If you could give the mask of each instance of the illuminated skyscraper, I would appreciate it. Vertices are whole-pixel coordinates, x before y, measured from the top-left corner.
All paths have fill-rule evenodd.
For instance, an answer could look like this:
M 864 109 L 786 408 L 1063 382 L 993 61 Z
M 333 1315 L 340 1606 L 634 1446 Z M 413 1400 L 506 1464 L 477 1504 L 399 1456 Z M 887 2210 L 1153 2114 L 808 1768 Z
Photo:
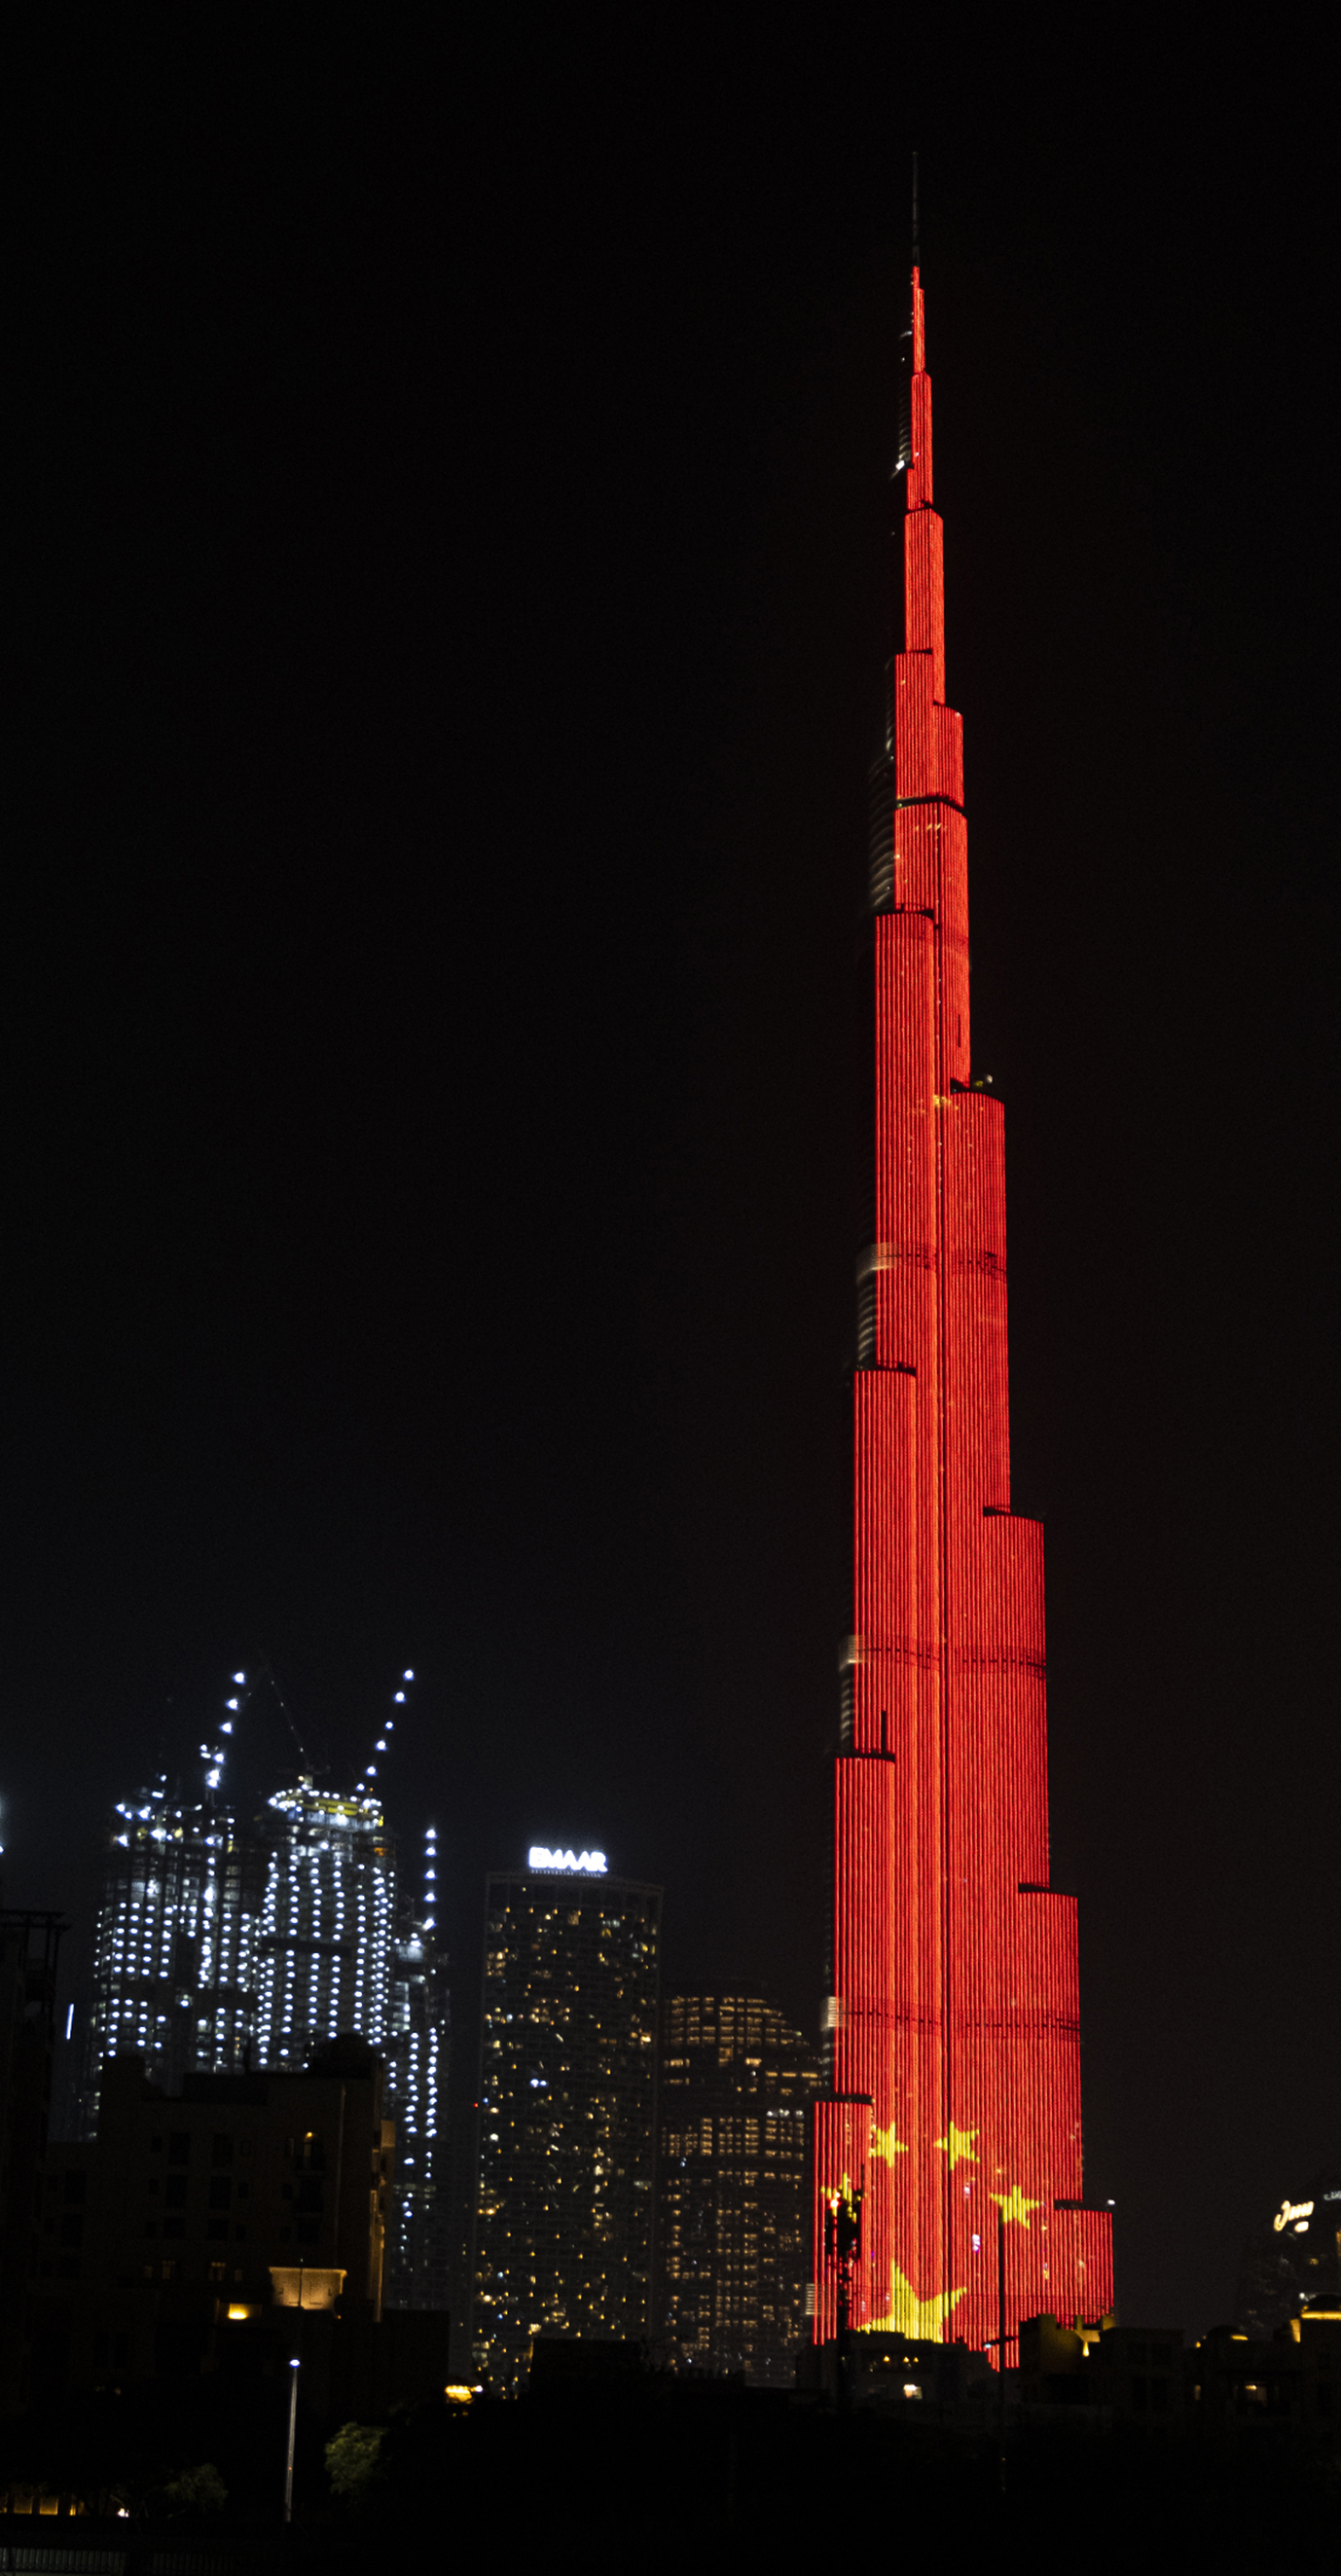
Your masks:
M 396 2128 L 395 2179 L 389 2203 L 385 2303 L 394 2308 L 444 2310 L 449 2306 L 450 2222 L 447 2159 L 447 2092 L 450 2037 L 450 2005 L 446 1960 L 437 1945 L 437 1835 L 432 1826 L 426 1832 L 423 1890 L 403 1892 L 392 1949 L 391 1992 L 387 2049 L 388 2109 Z
M 544 1852 L 526 1872 L 492 1874 L 487 1886 L 473 2265 L 475 2366 L 499 2387 L 515 2390 L 525 2378 L 532 2339 L 545 2329 L 605 2337 L 638 2337 L 647 2332 L 653 2225 L 654 2128 L 660 1888 L 607 1877 L 603 1854 Z
M 1042 1529 L 1010 1508 L 1003 1106 L 970 1070 L 968 918 L 961 719 L 946 703 L 941 521 L 932 506 L 932 426 L 920 273 L 914 266 L 901 432 L 903 649 L 890 665 L 886 740 L 873 777 L 870 909 L 864 964 L 868 1128 L 857 1274 L 858 1360 L 853 1385 L 854 1558 L 836 1786 L 831 2095 L 816 2111 L 817 2335 L 834 2334 L 839 2282 L 824 2254 L 824 2201 L 864 2189 L 863 2252 L 853 2271 L 851 2324 L 982 2346 L 997 2333 L 998 2227 L 1004 2243 L 1007 2333 L 1023 2314 L 1096 2317 L 1112 2302 L 1110 2218 L 1083 2202 L 1076 1901 L 1049 1886 Z
M 820 2084 L 820 2050 L 757 1995 L 676 1996 L 664 2005 L 659 2079 L 654 2351 L 681 2372 L 744 2373 L 751 2384 L 793 2386 L 796 2348 L 805 2332 L 807 2112 Z

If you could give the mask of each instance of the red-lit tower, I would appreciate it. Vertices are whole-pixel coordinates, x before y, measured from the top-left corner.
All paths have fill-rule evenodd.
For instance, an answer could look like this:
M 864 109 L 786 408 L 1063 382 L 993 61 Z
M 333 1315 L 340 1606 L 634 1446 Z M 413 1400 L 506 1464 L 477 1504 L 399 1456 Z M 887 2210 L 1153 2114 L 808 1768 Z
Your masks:
M 837 2265 L 825 2256 L 825 2201 L 864 2188 L 862 2251 L 851 2286 L 851 2325 L 982 2347 L 998 2334 L 998 2230 L 1004 2243 L 1008 2335 L 1023 2315 L 1096 2318 L 1112 2304 L 1111 2219 L 1083 2204 L 1076 1901 L 1049 1886 L 1042 1528 L 1010 1509 L 1003 1106 L 971 1079 L 966 841 L 960 716 L 945 704 L 942 524 L 932 505 L 932 413 L 919 268 L 914 265 L 902 436 L 904 649 L 891 660 L 886 746 L 874 772 L 870 941 L 864 971 L 870 1047 L 866 1205 L 858 1267 L 859 1350 L 853 1385 L 854 1558 L 836 1795 L 831 2094 L 816 2107 L 816 2339 L 835 2334 Z

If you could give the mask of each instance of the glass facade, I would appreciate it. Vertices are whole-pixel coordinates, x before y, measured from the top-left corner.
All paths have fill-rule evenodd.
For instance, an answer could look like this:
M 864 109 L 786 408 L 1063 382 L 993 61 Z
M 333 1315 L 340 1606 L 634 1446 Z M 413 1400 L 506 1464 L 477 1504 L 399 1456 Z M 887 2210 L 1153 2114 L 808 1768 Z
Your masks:
M 474 2365 L 499 2388 L 515 2392 L 525 2381 L 532 2340 L 544 2331 L 605 2337 L 642 2337 L 648 2332 L 652 2249 L 660 1888 L 561 1870 L 491 1875 L 487 1887 L 473 2257 Z

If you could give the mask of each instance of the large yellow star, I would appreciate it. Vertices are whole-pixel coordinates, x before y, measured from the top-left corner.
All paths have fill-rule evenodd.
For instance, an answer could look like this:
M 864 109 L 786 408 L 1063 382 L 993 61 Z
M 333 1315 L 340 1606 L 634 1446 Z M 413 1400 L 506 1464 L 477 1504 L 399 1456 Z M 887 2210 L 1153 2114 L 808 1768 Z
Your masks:
M 872 2123 L 871 2148 L 873 2160 L 883 2160 L 892 2164 L 895 2155 L 909 2152 L 908 2146 L 896 2138 L 896 2123 L 892 2122 L 885 2130 Z
M 897 2265 L 891 2267 L 890 2313 L 884 2317 L 872 2321 L 869 2331 L 901 2334 L 913 2340 L 944 2341 L 946 2321 L 952 2309 L 967 2292 L 962 2288 L 939 2293 L 921 2301 Z
M 960 2161 L 978 2161 L 973 2145 L 979 2130 L 959 2129 L 952 2121 L 949 2125 L 948 2135 L 934 2142 L 936 2146 L 947 2153 L 949 2160 L 949 2167 L 952 2172 Z
M 1042 2204 L 1038 2201 L 1025 2199 L 1019 2184 L 1015 2182 L 1006 2195 L 991 2194 L 987 2196 L 999 2206 L 1003 2223 L 1017 2222 L 1028 2231 L 1029 2227 L 1028 2212 Z

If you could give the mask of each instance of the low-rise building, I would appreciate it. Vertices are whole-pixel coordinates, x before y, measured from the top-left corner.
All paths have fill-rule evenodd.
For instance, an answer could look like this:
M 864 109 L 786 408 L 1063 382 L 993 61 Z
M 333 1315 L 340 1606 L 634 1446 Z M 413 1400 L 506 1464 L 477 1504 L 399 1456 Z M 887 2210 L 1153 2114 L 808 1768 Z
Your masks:
M 1268 2339 L 1253 2337 L 1231 2328 L 1216 2328 L 1199 2342 L 1189 2359 L 1190 2406 L 1198 2424 L 1208 2430 L 1257 2427 L 1306 2431 L 1326 2436 L 1341 2430 L 1341 2303 L 1333 2298 L 1314 2301 Z
M 285 2366 L 299 2338 L 319 2374 L 330 2367 L 324 2328 L 369 2326 L 380 2317 L 386 2196 L 395 2132 L 382 2115 L 382 2063 L 362 2042 L 340 2039 L 303 2073 L 187 2074 L 172 2095 L 149 2081 L 140 2058 L 118 2057 L 103 2069 L 98 2140 L 49 2148 L 42 2197 L 33 2315 L 32 2387 L 38 2397 L 185 2373 Z

